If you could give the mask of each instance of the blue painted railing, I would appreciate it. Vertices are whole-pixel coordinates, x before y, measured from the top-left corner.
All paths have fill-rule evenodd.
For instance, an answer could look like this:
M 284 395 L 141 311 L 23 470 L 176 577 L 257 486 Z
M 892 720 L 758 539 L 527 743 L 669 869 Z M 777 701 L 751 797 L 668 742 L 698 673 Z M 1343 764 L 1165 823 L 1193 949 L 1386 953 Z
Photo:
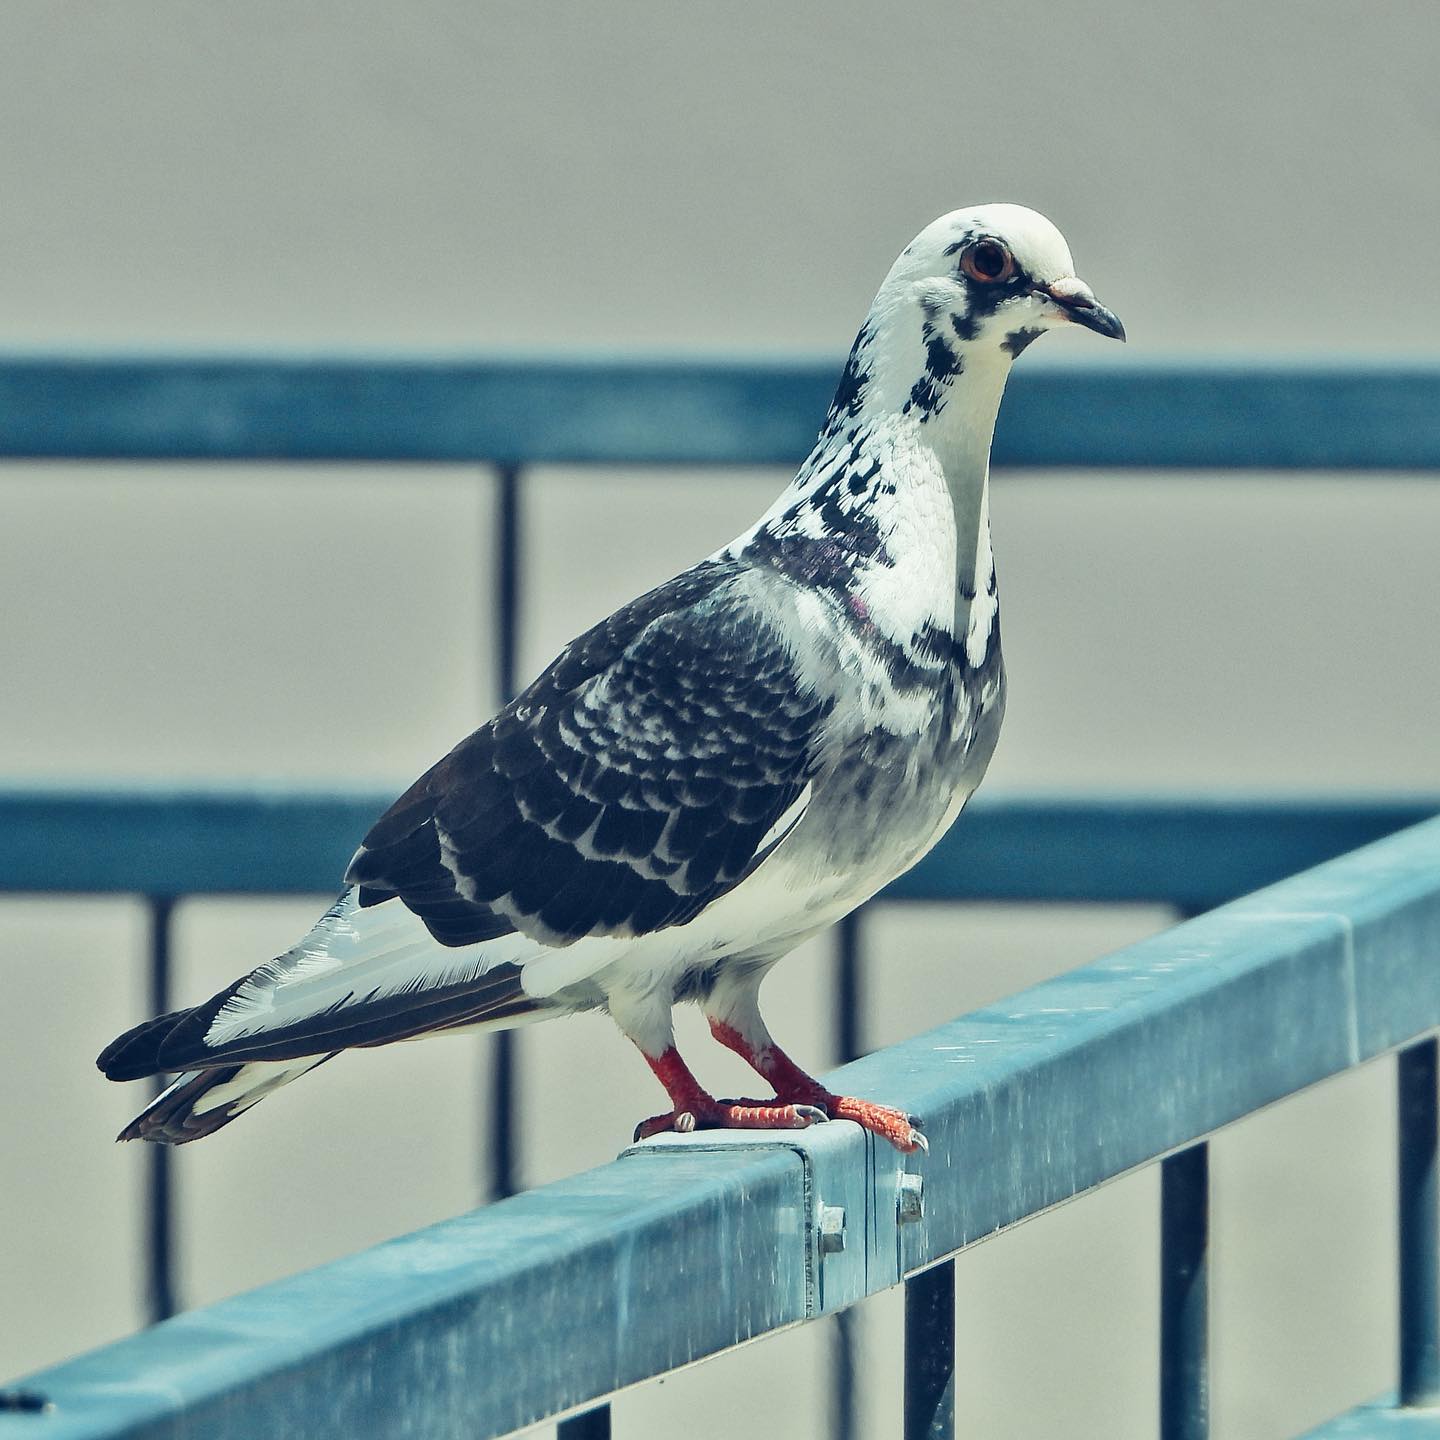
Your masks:
M 0 1435 L 199 1435 L 405 1433 L 419 1402 L 434 1436 L 496 1434 L 791 1321 L 830 1312 L 907 1276 L 907 1437 L 946 1435 L 954 1310 L 948 1256 L 988 1226 L 1005 1225 L 1131 1165 L 1189 1146 L 1162 1161 L 1162 1428 L 1169 1440 L 1205 1435 L 1206 1161 L 1201 1135 L 1250 1108 L 1440 1025 L 1433 997 L 1435 826 L 1426 826 L 1183 927 L 1003 1007 L 1031 1025 L 1009 1030 L 989 1011 L 861 1063 L 847 1084 L 911 1103 L 938 1141 L 917 1185 L 847 1125 L 791 1137 L 652 1144 L 638 1157 L 167 1325 L 0 1394 Z M 0 458 L 474 461 L 497 467 L 496 680 L 502 694 L 515 690 L 524 466 L 542 462 L 789 464 L 806 451 L 837 367 L 806 362 L 542 361 L 350 357 L 21 357 L 0 358 Z M 995 446 L 998 465 L 1440 471 L 1440 367 L 1140 363 L 1017 371 Z M 1105 799 L 984 801 L 885 898 L 1159 900 L 1194 914 L 1420 819 L 1440 801 Z M 150 897 L 152 1004 L 169 1009 L 169 929 L 174 900 L 188 894 L 330 892 L 355 840 L 391 795 L 12 789 L 0 793 L 0 890 L 130 892 Z M 736 1304 L 701 1316 L 678 1295 L 652 1326 L 587 1327 L 568 1350 L 566 1373 L 486 1363 L 515 1383 L 478 1393 L 460 1365 L 437 1375 L 432 1357 L 490 1343 L 508 1305 L 541 1303 L 557 1325 L 586 1311 L 575 1286 L 610 1315 L 630 1300 L 627 1283 L 665 1294 L 667 1246 L 701 1255 L 717 1233 L 749 1236 L 775 1259 L 764 1296 L 747 1294 L 748 1274 L 725 1272 Z M 1402 1400 L 1412 1407 L 1436 1390 L 1433 1041 L 1401 1053 Z M 148 1238 L 152 1313 L 173 1309 L 167 1152 L 154 1149 Z M 516 1179 L 512 1036 L 497 1047 L 490 1190 L 504 1196 Z M 842 923 L 836 1026 L 841 1054 L 860 1053 L 861 920 Z M 986 1088 L 940 1083 L 934 1046 L 984 1040 Z M 1101 1115 L 1109 1151 L 1067 1151 L 1062 1115 Z M 833 1374 L 835 1436 L 853 1433 L 848 1344 Z M 605 1406 L 564 1422 L 565 1440 L 596 1440 L 610 1431 Z M 1158 1085 L 1175 1090 L 1159 1117 L 1112 1104 Z M 1175 1073 L 1177 1053 L 1215 1056 L 1202 1084 Z M 967 1186 L 953 1190 L 942 1158 L 964 1143 Z M 653 1257 L 623 1283 L 611 1264 L 621 1252 Z M 1382 1012 L 1392 1017 L 1387 1040 L 1366 1025 Z M 818 1189 L 828 1213 L 795 1204 Z M 1265 1016 L 1291 1038 L 1274 1045 Z
M 1201 916 L 1107 958 L 845 1067 L 834 1082 L 921 1115 L 932 1151 L 905 1158 L 845 1123 L 790 1135 L 706 1134 L 646 1141 L 609 1166 L 516 1197 L 312 1272 L 178 1318 L 28 1380 L 31 1412 L 0 1419 L 2 1440 L 151 1440 L 413 1436 L 419 1414 L 432 1440 L 495 1437 L 781 1327 L 831 1314 L 910 1276 L 908 1436 L 940 1435 L 948 1410 L 952 1279 L 943 1261 L 963 1248 L 1136 1166 L 1166 1155 L 1163 1190 L 1162 1363 L 1168 1435 L 1202 1434 L 1205 1409 L 1205 1134 L 1304 1087 L 1400 1048 L 1403 1356 L 1425 1399 L 1435 1372 L 1435 1041 L 1424 1036 L 1440 1024 L 1440 820 L 1432 820 Z
M 980 794 L 930 855 L 883 892 L 887 900 L 1095 901 L 1169 904 L 1190 914 L 1206 909 L 1439 813 L 1440 797 L 1340 798 L 1191 796 L 1024 798 Z M 0 892 L 129 893 L 174 898 L 198 894 L 328 895 L 337 885 L 358 840 L 403 786 L 347 791 L 243 787 L 179 788 L 132 784 L 108 789 L 0 786 Z
M 376 356 L 208 357 L 0 355 L 0 458 L 481 462 L 506 467 L 544 463 L 795 464 L 809 449 L 840 370 L 837 360 L 616 359 L 527 360 Z M 1162 362 L 1141 358 L 1084 364 L 1033 363 L 1028 357 L 1010 381 L 993 449 L 997 467 L 1440 470 L 1440 364 Z

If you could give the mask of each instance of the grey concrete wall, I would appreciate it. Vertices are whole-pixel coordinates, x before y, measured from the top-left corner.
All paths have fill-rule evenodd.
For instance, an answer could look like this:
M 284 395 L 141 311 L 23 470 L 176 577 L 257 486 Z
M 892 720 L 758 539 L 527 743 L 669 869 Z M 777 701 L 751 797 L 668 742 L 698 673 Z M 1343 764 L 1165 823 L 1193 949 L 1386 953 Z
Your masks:
M 1428 3 L 977 5 L 339 4 L 10 1 L 0 13 L 0 347 L 165 346 L 843 350 L 893 254 L 933 215 L 970 200 L 1013 199 L 1048 212 L 1140 353 L 1433 354 L 1440 317 L 1438 14 Z M 489 693 L 487 477 L 460 470 L 94 467 L 10 466 L 0 480 L 0 770 L 16 776 L 280 777 L 405 782 L 484 715 Z M 1434 729 L 1440 487 L 1408 479 L 1051 475 L 999 479 L 994 507 L 1013 695 L 993 787 L 1440 789 Z M 135 1103 L 90 1068 L 100 1043 L 141 1015 L 141 916 L 127 902 L 30 900 L 0 904 L 6 1031 L 0 1071 L 0 1375 L 115 1336 L 135 1323 L 140 1155 L 108 1143 Z M 1268 1440 L 1383 1387 L 1391 1342 L 1388 1074 L 1381 1068 L 1254 1118 L 1216 1143 L 1217 1436 Z M 179 1159 L 186 1298 L 205 1301 L 473 1204 L 483 1083 L 481 1047 L 455 1040 L 346 1058 Z M 963 1434 L 1145 1436 L 1154 1430 L 1154 1185 L 1144 1173 L 964 1257 L 960 1269 Z M 529 508 L 526 661 L 532 670 L 587 621 L 737 532 L 785 479 L 780 473 L 607 475 L 538 474 Z M 969 907 L 885 917 L 875 939 L 887 962 L 867 1024 L 879 1043 L 1095 955 L 1166 922 L 1156 911 Z M 527 1036 L 528 1176 L 538 1181 L 608 1158 L 656 1099 L 647 1075 L 603 1021 L 576 1021 Z M 807 1330 L 620 1400 L 620 1435 L 815 1434 L 827 1389 L 825 1334 Z M 180 912 L 181 990 L 196 999 L 294 939 L 313 906 L 199 901 Z M 797 1051 L 824 1062 L 828 947 L 817 942 L 779 969 L 768 1006 Z M 895 1306 L 868 1306 L 863 1435 L 895 1433 Z M 1068 334 L 1042 347 L 1046 362 L 1082 364 L 1102 342 Z M 701 1074 L 735 1080 L 689 1026 Z

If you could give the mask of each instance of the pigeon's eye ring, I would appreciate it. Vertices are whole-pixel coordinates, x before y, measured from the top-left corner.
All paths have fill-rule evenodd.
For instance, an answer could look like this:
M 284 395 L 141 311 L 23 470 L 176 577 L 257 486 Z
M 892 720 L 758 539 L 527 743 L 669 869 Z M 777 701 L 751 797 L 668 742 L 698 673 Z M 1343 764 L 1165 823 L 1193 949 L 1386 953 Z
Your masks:
M 960 258 L 960 265 L 964 274 L 970 279 L 983 284 L 994 284 L 1006 282 L 1014 275 L 1016 267 L 1014 257 L 1008 248 L 998 240 L 987 238 L 975 242 L 966 247 Z

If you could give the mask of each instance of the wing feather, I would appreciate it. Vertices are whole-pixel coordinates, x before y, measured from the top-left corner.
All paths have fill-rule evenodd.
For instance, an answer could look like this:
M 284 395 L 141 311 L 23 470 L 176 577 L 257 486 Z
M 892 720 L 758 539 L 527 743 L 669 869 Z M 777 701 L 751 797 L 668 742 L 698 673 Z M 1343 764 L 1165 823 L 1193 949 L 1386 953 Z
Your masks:
M 806 687 L 775 624 L 750 598 L 736 562 L 711 561 L 641 598 L 574 642 L 525 693 L 423 776 L 371 830 L 346 875 L 368 906 L 395 898 L 422 917 L 443 945 L 463 945 L 508 928 L 547 946 L 561 946 L 590 935 L 636 936 L 685 922 L 741 880 L 799 823 L 830 703 Z

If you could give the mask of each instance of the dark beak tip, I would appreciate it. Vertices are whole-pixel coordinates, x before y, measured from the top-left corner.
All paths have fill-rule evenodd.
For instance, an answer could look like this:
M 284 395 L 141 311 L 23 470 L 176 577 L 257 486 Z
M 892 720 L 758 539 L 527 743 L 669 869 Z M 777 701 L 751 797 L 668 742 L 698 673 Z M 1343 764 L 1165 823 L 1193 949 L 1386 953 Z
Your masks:
M 1123 324 L 1113 312 L 1099 305 L 1071 311 L 1072 319 L 1101 335 L 1125 343 L 1128 338 Z
M 1047 289 L 1043 293 L 1063 310 L 1071 321 L 1107 338 L 1126 342 L 1127 336 L 1123 323 L 1114 313 L 1094 299 L 1087 289 L 1081 286 L 1081 292 L 1063 291 L 1057 287 Z

